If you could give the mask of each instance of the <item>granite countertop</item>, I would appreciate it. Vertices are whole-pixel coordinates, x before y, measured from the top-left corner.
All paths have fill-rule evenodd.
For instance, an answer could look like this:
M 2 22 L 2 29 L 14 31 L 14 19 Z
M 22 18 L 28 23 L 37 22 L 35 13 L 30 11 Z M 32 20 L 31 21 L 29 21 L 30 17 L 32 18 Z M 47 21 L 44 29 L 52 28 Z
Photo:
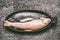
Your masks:
M 0 40 L 60 40 L 60 1 L 58 0 L 0 0 Z M 11 30 L 6 29 L 3 25 L 3 21 L 5 17 L 13 12 L 18 11 L 20 10 L 38 10 L 41 11 L 39 10 L 49 13 L 51 16 L 55 17 L 53 16 L 57 16 L 58 20 L 56 25 L 51 27 L 45 31 L 44 32 L 30 33 L 25 33 L 15 32 Z

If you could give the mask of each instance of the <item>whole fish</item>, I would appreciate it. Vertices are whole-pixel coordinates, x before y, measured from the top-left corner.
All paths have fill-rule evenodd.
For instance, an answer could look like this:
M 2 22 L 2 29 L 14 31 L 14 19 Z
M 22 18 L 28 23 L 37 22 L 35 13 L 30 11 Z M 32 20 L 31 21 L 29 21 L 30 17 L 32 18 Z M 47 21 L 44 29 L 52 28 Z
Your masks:
M 32 20 L 30 19 L 31 21 L 28 21 L 26 20 L 28 20 L 29 18 L 24 20 L 21 20 L 22 22 L 24 23 L 16 22 L 11 22 L 7 20 L 4 22 L 4 26 L 10 27 L 13 26 L 13 27 L 22 29 L 27 30 L 36 30 L 41 29 L 47 26 L 51 21 L 51 19 L 42 17 L 38 18 L 40 19 L 36 19 Z M 27 21 L 26 23 L 22 21 Z

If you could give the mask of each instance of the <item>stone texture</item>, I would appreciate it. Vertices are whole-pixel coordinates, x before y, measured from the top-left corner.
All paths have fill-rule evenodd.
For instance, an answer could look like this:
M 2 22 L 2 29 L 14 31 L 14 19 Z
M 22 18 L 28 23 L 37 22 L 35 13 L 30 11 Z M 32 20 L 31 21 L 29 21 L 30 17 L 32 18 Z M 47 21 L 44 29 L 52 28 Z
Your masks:
M 58 0 L 0 0 L 0 40 L 60 40 L 60 1 Z M 3 25 L 3 21 L 5 17 L 13 12 L 18 11 L 19 10 L 39 10 L 40 12 L 40 10 L 48 13 L 54 17 L 55 16 L 59 17 L 58 18 L 58 22 L 57 25 L 53 27 L 53 26 L 45 31 L 44 32 L 30 33 L 22 33 L 16 32 L 6 29 Z

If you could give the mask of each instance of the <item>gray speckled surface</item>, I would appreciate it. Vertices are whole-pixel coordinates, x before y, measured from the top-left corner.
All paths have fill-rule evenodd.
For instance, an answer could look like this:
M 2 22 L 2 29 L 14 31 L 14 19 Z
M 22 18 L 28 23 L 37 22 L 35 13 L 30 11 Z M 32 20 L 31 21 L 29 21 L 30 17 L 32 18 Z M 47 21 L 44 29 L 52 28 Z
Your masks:
M 0 0 L 0 40 L 60 40 L 60 1 L 58 0 Z M 57 25 L 53 27 L 53 26 L 47 30 L 43 32 L 35 33 L 37 34 L 33 33 L 20 33 L 14 32 L 10 30 L 7 30 L 3 25 L 2 19 L 3 21 L 4 19 L 7 15 L 8 15 L 13 12 L 18 11 L 19 10 L 37 10 L 41 11 L 39 10 L 47 12 L 51 15 L 53 16 L 57 16 L 58 17 L 58 21 Z

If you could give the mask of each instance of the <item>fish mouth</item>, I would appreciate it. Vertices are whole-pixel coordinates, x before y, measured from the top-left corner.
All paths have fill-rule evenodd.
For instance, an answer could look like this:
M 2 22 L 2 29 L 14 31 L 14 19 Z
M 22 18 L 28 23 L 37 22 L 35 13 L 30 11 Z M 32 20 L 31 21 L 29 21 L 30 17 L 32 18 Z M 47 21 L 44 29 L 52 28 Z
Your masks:
M 20 11 L 19 11 L 12 13 L 5 18 L 5 20 L 7 20 L 13 22 L 18 22 L 23 23 L 31 21 L 35 19 L 40 19 L 38 18 L 43 17 L 51 19 L 51 21 L 47 26 L 47 27 L 45 27 L 39 30 L 25 30 L 17 28 L 11 27 L 7 27 L 10 29 L 15 30 L 13 31 L 25 32 L 31 32 L 40 31 L 48 27 L 57 22 L 55 22 L 57 18 L 58 17 L 53 17 L 47 13 L 42 11 L 32 10 L 22 10 Z M 25 21 L 25 18 L 30 18 L 30 20 Z M 22 20 L 23 20 L 23 21 L 22 22 Z M 55 20 L 55 21 L 54 22 L 54 20 Z

